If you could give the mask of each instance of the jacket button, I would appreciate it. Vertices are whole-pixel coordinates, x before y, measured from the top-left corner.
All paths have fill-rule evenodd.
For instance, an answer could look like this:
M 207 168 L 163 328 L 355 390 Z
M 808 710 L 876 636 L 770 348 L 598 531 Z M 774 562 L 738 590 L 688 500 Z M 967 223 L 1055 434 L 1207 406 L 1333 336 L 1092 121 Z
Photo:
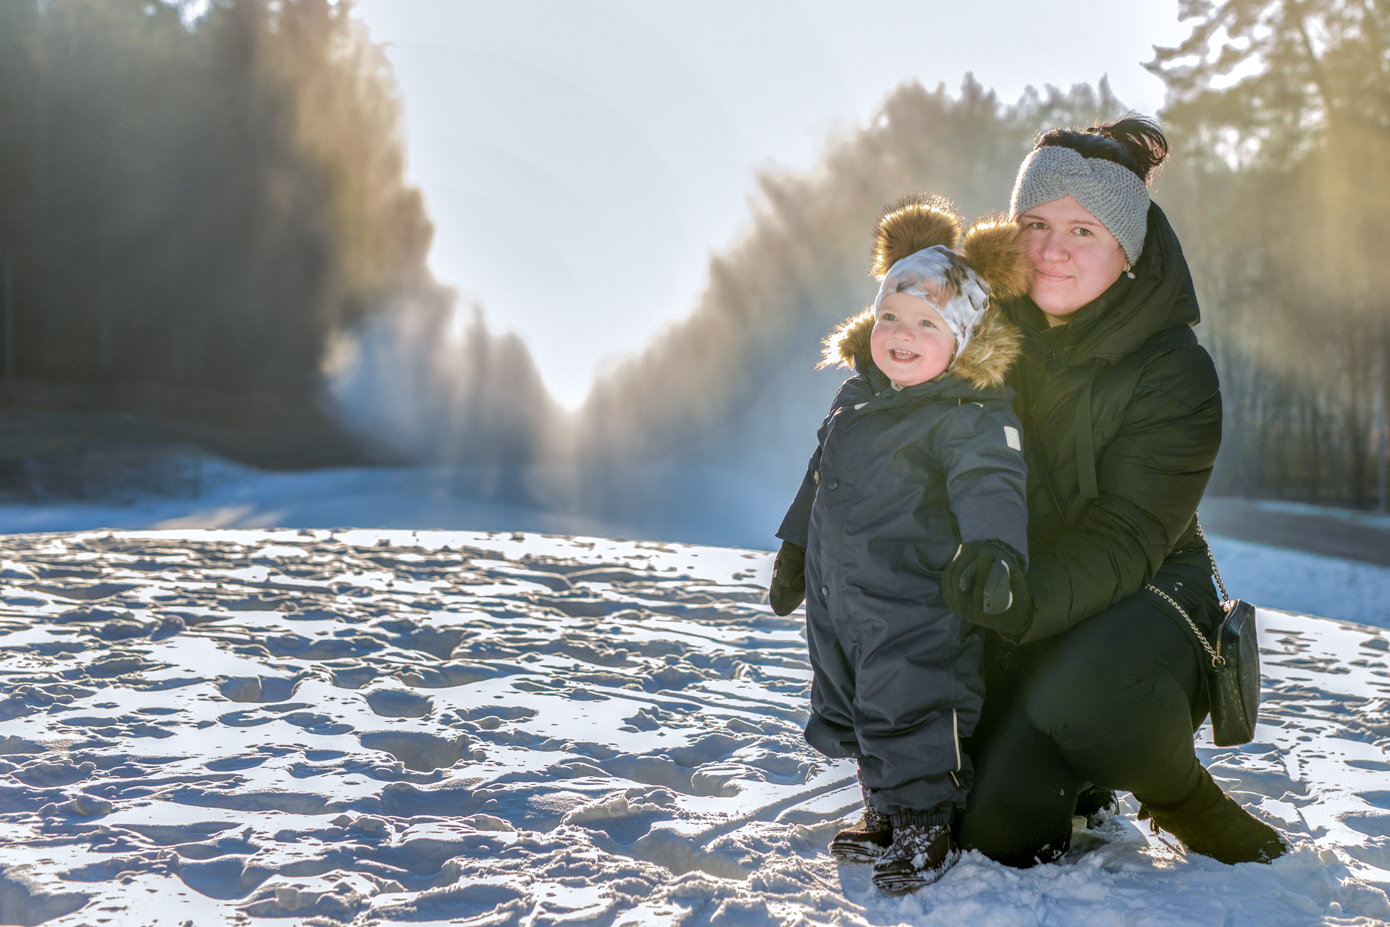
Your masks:
M 828 484 L 830 490 L 834 490 L 838 488 L 838 479 L 831 479 Z
M 823 585 L 821 588 L 821 592 L 823 596 L 829 596 L 829 590 L 828 585 Z

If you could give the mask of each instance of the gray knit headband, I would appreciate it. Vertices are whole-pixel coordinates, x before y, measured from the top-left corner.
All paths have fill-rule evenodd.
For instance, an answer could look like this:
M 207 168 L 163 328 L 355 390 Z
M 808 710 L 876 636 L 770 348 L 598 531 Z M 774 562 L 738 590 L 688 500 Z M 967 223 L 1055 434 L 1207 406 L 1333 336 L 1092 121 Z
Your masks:
M 1146 184 L 1132 171 L 1110 160 L 1086 158 L 1071 148 L 1050 145 L 1034 149 L 1022 162 L 1012 193 L 1010 211 L 1014 218 L 1038 206 L 1070 194 L 1115 236 L 1131 265 L 1136 264 L 1142 252 L 1147 229 L 1147 215 L 1150 199 Z

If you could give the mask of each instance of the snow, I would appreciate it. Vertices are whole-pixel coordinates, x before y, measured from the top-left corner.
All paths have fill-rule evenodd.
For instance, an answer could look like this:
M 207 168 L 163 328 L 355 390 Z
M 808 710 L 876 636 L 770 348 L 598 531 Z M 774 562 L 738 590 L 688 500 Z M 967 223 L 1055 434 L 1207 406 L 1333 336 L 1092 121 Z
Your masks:
M 592 519 L 542 511 L 519 505 L 470 497 L 459 490 L 487 483 L 489 474 L 468 467 L 389 467 L 325 469 L 295 472 L 266 472 L 238 466 L 212 457 L 192 461 L 184 481 L 199 486 L 197 499 L 154 494 L 122 500 L 80 501 L 54 500 L 0 505 L 0 534 L 86 530 L 96 528 L 271 527 L 322 528 L 346 525 L 375 527 L 492 530 L 533 530 L 570 534 L 588 533 L 621 534 L 623 528 Z
M 1261 609 L 1266 701 L 1255 743 L 1236 750 L 1199 745 L 1216 778 L 1242 802 L 1289 834 L 1296 850 L 1272 865 L 1221 866 L 1136 827 L 1132 807 L 1093 830 L 1078 829 L 1073 850 L 1062 862 L 1018 872 L 970 853 L 938 883 L 911 896 L 888 897 L 871 887 L 867 865 L 835 865 L 824 847 L 859 803 L 852 766 L 819 757 L 801 741 L 809 676 L 799 615 L 779 619 L 761 601 L 771 562 L 766 553 L 659 543 L 477 531 L 184 529 L 11 536 L 0 540 L 0 874 L 0 923 L 209 925 L 288 917 L 292 923 L 534 925 L 958 925 L 1370 924 L 1390 921 L 1389 631 Z
M 457 467 L 353 468 L 267 474 L 207 458 L 193 479 L 202 489 L 198 499 L 137 498 L 125 503 L 55 502 L 0 505 L 0 534 L 88 530 L 96 528 L 329 528 L 344 525 L 380 528 L 497 530 L 651 538 L 733 546 L 776 546 L 773 534 L 794 486 L 780 496 L 744 476 L 692 473 L 678 484 L 702 501 L 659 522 L 637 525 L 469 497 L 462 489 L 487 482 L 488 474 Z M 1215 536 L 1211 540 L 1230 594 L 1262 606 L 1386 627 L 1390 622 L 1390 568 Z M 1259 505 L 1273 510 L 1338 517 L 1390 530 L 1390 517 L 1266 500 Z
M 1390 628 L 1390 568 L 1212 535 L 1210 542 L 1229 595 L 1283 610 Z

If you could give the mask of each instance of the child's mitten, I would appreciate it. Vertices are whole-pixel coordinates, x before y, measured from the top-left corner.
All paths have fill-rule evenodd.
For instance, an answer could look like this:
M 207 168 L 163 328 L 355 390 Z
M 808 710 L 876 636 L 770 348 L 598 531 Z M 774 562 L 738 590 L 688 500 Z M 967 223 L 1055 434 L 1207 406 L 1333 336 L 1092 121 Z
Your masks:
M 1007 640 L 1018 641 L 1031 623 L 1032 608 L 1021 559 L 1007 544 L 997 540 L 977 540 L 962 545 L 943 575 L 942 587 L 945 600 L 952 609 L 968 621 L 995 631 Z
M 784 541 L 781 548 L 774 561 L 772 578 L 769 590 L 769 600 L 774 613 L 780 616 L 787 616 L 802 603 L 805 597 L 805 586 L 804 565 L 805 549 L 788 541 Z

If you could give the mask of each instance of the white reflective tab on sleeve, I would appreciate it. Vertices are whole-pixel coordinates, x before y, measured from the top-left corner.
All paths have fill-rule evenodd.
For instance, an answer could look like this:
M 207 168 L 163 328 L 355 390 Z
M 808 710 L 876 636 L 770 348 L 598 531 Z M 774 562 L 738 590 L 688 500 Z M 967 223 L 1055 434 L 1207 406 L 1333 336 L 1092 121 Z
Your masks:
M 867 401 L 856 404 L 853 408 L 857 410 L 861 409 L 868 404 Z
M 1008 446 L 1013 449 L 1021 451 L 1021 438 L 1018 430 L 1011 426 L 1004 426 L 1004 430 Z

